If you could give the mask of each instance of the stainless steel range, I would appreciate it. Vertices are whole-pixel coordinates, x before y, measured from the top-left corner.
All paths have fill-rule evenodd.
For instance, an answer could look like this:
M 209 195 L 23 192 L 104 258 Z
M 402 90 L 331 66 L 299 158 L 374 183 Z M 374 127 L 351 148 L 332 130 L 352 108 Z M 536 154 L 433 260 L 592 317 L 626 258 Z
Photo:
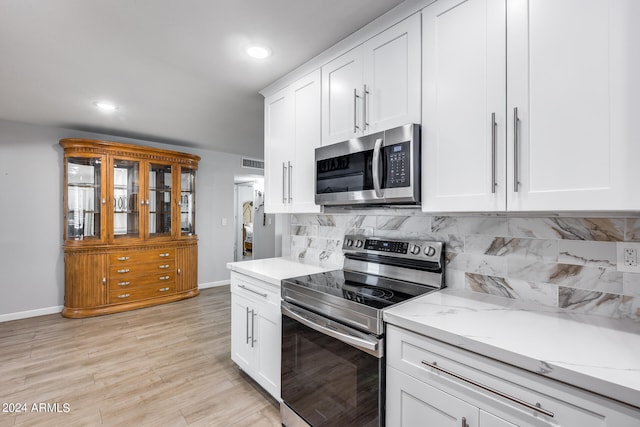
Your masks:
M 283 402 L 281 406 L 282 423 L 287 427 L 306 426 L 384 426 L 384 326 L 382 315 L 384 309 L 417 296 L 444 288 L 444 250 L 442 242 L 415 240 L 407 241 L 389 240 L 348 234 L 342 243 L 345 260 L 343 269 L 282 280 L 282 358 L 281 391 Z

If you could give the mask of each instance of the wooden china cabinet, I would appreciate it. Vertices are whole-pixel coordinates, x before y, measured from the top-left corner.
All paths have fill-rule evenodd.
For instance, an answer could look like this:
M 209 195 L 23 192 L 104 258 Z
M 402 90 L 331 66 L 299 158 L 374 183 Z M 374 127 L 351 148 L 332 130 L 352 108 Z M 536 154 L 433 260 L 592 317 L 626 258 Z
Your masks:
M 65 293 L 62 315 L 72 319 L 114 313 L 198 296 L 197 279 L 197 237 L 195 231 L 195 175 L 200 157 L 185 153 L 106 141 L 79 139 L 61 139 L 60 144 L 64 149 L 64 237 Z

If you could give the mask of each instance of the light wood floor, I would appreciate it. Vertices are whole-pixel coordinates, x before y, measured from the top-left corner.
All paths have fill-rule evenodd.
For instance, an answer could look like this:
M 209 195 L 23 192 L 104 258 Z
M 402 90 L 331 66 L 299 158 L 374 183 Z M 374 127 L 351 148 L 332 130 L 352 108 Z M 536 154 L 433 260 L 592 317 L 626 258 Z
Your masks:
M 228 286 L 203 290 L 197 298 L 134 311 L 86 319 L 65 319 L 58 314 L 0 323 L 0 411 L 10 409 L 9 404 L 27 404 L 27 413 L 0 413 L 0 426 L 89 426 L 96 425 L 149 426 L 281 426 L 277 403 L 235 366 L 230 359 L 230 294 Z M 33 403 L 59 403 L 59 412 L 32 412 Z M 64 404 L 68 404 L 69 412 L 64 414 Z M 51 404 L 48 410 L 57 409 Z

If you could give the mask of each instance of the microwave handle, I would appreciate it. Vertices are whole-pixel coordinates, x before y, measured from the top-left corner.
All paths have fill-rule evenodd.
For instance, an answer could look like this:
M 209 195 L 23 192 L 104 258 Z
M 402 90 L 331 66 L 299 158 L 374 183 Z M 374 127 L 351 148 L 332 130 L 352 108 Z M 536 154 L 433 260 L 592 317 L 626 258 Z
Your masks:
M 383 192 L 381 186 L 381 173 L 379 165 L 380 161 L 380 155 L 383 139 L 381 138 L 376 139 L 373 151 L 372 166 L 373 183 L 376 197 L 381 199 L 383 196 Z

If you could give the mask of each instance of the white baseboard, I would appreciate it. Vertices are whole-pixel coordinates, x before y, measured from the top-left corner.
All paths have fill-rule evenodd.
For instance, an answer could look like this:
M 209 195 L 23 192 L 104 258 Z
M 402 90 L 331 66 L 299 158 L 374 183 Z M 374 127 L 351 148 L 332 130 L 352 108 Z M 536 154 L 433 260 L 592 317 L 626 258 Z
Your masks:
M 221 286 L 230 285 L 230 280 L 221 280 L 223 281 L 219 281 L 204 283 L 198 284 L 198 289 L 204 289 Z
M 22 319 L 28 318 L 57 313 L 61 313 L 63 306 L 53 306 L 55 307 L 50 307 L 33 310 L 4 314 L 0 314 L 0 323 L 5 322 Z

